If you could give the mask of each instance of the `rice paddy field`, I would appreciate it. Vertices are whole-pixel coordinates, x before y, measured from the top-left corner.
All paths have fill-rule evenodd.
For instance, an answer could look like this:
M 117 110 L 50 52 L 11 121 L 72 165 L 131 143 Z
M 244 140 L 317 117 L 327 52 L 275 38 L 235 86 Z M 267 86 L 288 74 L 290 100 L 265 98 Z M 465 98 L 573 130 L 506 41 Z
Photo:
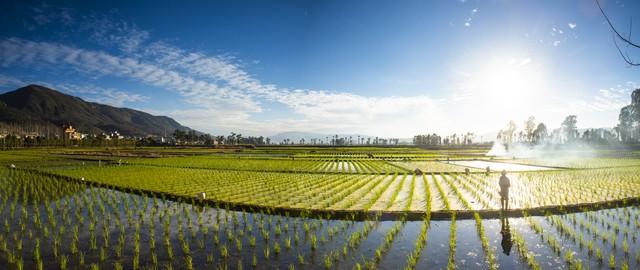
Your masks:
M 250 150 L 183 149 L 173 148 L 113 149 L 37 149 L 0 152 L 0 269 L 470 269 L 640 269 L 640 153 L 629 151 L 602 151 L 583 156 L 576 152 L 562 160 L 559 152 L 553 159 L 517 159 L 485 156 L 488 149 L 363 148 L 264 147 Z M 510 210 L 500 211 L 498 179 L 503 168 L 511 181 Z

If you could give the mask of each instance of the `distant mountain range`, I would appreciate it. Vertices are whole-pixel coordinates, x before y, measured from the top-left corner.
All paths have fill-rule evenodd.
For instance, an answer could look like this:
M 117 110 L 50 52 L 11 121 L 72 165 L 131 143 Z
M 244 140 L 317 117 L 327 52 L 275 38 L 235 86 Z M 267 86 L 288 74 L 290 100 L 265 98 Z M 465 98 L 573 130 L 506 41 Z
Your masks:
M 54 125 L 60 127 L 64 125 L 71 125 L 82 133 L 106 133 L 117 131 L 124 136 L 140 136 L 172 134 L 177 129 L 188 131 L 192 129 L 182 125 L 170 117 L 164 116 L 155 116 L 145 112 L 127 108 L 119 108 L 107 105 L 85 101 L 80 98 L 65 94 L 55 90 L 39 85 L 29 85 L 0 95 L 0 122 L 22 124 L 31 124 Z

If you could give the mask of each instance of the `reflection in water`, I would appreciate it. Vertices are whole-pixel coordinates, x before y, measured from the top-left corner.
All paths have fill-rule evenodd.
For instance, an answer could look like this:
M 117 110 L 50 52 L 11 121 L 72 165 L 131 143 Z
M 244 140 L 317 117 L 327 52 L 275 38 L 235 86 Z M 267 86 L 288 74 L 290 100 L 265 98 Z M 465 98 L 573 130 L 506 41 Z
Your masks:
M 501 217 L 501 231 L 502 239 L 501 244 L 503 251 L 503 253 L 509 256 L 510 254 L 511 249 L 512 245 L 511 234 L 509 226 L 509 220 L 503 214 Z

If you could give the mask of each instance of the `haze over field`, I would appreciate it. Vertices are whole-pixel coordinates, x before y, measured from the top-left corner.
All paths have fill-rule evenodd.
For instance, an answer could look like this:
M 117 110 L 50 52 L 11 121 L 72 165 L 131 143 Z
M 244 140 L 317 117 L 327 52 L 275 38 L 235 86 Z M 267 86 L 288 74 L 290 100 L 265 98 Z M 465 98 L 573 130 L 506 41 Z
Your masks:
M 208 2 L 180 5 L 169 2 L 141 2 L 125 5 L 116 2 L 64 4 L 35 1 L 9 1 L 2 4 L 5 15 L 0 20 L 0 93 L 33 83 L 38 83 L 93 101 L 144 110 L 153 114 L 167 115 L 194 129 L 217 134 L 240 132 L 246 135 L 269 135 L 290 131 L 330 134 L 358 134 L 404 138 L 427 132 L 449 133 L 470 131 L 479 134 L 497 132 L 509 120 L 521 121 L 531 115 L 551 127 L 559 126 L 565 115 L 577 114 L 580 127 L 612 127 L 617 121 L 620 108 L 628 104 L 631 91 L 639 87 L 638 70 L 626 67 L 612 41 L 610 29 L 593 1 L 510 1 L 406 1 L 402 3 L 357 1 L 301 1 L 272 3 L 244 1 L 230 3 Z M 640 3 L 633 1 L 601 1 L 614 24 L 627 31 L 628 18 L 638 14 Z

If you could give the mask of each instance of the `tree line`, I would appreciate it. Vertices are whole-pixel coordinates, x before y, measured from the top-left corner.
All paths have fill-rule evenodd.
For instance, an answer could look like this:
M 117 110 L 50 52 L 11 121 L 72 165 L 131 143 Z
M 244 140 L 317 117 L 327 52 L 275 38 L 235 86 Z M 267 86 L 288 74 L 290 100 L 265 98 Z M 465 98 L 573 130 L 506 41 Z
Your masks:
M 473 144 L 476 137 L 474 133 L 469 132 L 467 133 L 457 134 L 457 133 L 447 136 L 441 136 L 435 133 L 431 134 L 419 135 L 415 135 L 413 138 L 413 144 L 423 146 L 427 145 L 428 146 L 451 145 L 468 145 Z

